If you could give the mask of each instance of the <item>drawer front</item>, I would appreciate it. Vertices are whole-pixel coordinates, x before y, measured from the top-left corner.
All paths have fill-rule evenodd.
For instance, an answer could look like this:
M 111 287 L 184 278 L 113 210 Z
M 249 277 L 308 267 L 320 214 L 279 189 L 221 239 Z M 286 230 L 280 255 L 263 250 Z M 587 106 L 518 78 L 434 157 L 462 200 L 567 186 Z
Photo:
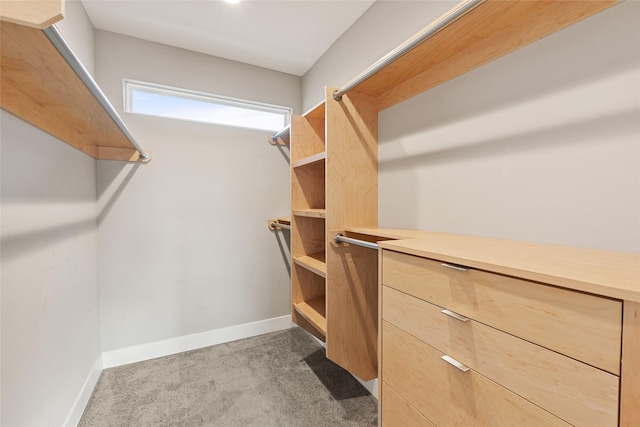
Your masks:
M 538 427 L 549 426 L 558 426 L 569 427 L 567 423 L 472 370 L 462 372 L 441 359 L 444 354 L 383 320 L 383 367 L 383 381 L 387 384 L 436 426 Z M 383 400 L 383 412 L 385 404 Z
M 442 308 L 383 285 L 383 319 L 442 352 L 447 354 L 481 374 L 572 424 L 583 426 L 605 427 L 617 425 L 618 407 L 619 378 L 614 375 L 472 320 L 463 321 L 442 313 Z
M 621 323 L 622 303 L 617 301 L 477 270 L 459 271 L 441 266 L 440 262 L 385 250 L 383 256 L 383 284 L 494 327 L 617 375 L 620 371 L 621 343 Z
M 385 427 L 437 427 L 424 417 L 414 408 L 410 405 L 385 383 L 382 383 L 382 394 L 381 398 L 382 416 L 382 426 Z

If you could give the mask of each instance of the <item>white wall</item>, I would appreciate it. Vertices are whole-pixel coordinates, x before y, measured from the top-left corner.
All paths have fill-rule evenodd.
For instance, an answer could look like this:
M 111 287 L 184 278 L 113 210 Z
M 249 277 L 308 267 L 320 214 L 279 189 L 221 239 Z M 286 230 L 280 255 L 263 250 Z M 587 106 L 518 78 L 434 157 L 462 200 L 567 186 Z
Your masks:
M 427 24 L 457 4 L 458 0 L 421 1 L 409 0 L 377 0 L 325 53 L 303 77 L 302 83 L 303 91 L 303 110 L 306 111 L 324 99 L 324 86 L 340 87 L 420 30 Z
M 96 71 L 99 83 L 142 146 L 153 151 L 153 160 L 147 165 L 132 165 L 119 162 L 98 162 L 99 227 L 99 270 L 102 350 L 107 351 L 285 315 L 290 313 L 289 278 L 275 235 L 267 229 L 266 220 L 289 213 L 289 166 L 282 154 L 265 141 L 270 133 L 122 113 L 122 78 L 128 78 L 292 107 L 299 111 L 300 95 L 300 78 L 98 30 L 96 37 Z
M 26 426 L 58 426 L 72 419 L 70 411 L 79 397 L 87 380 L 94 372 L 100 355 L 98 305 L 97 252 L 96 161 L 9 113 L 1 111 L 0 173 L 1 189 L 0 205 L 1 325 L 1 425 L 9 427 Z M 93 30 L 80 3 L 68 2 L 65 24 L 59 26 L 72 46 L 80 48 L 78 54 L 92 69 L 93 55 Z
M 640 2 L 624 2 L 614 7 L 445 84 L 380 113 L 379 118 L 379 222 L 381 226 L 421 229 L 632 252 L 640 252 L 640 29 Z M 342 38 L 348 41 L 359 39 L 362 44 L 375 31 L 375 37 L 383 37 L 388 28 L 415 21 L 415 16 L 424 16 L 424 25 L 434 18 L 421 14 L 426 10 L 424 2 L 403 2 L 398 14 L 387 14 L 395 21 L 375 26 L 382 11 L 395 3 L 377 3 Z M 343 47 L 349 44 L 340 39 L 318 63 L 322 70 L 340 68 L 349 57 Z M 305 107 L 319 100 L 307 87 L 324 85 L 321 78 L 313 68 L 303 79 Z M 327 80 L 336 77 L 327 71 Z

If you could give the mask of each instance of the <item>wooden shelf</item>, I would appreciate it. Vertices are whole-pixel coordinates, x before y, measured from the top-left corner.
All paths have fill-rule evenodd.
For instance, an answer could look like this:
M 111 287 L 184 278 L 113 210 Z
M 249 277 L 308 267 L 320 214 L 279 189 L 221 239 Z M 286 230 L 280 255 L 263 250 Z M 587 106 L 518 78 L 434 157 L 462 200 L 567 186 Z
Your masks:
M 310 300 L 294 304 L 294 308 L 297 312 L 317 329 L 324 336 L 326 336 L 327 323 L 326 320 L 326 309 L 325 296 L 321 295 Z
M 325 251 L 321 251 L 310 255 L 301 256 L 293 258 L 295 263 L 300 266 L 326 279 L 326 270 Z
M 43 29 L 63 19 L 64 11 L 64 0 L 48 0 L 46 1 L 31 2 L 23 1 L 3 1 L 0 11 L 0 20 L 3 21 Z
M 615 4 L 618 0 L 586 1 L 495 1 L 489 0 L 481 4 L 422 43 L 396 61 L 356 86 L 353 90 L 375 98 L 378 111 L 388 108 L 427 90 L 461 75 L 607 8 Z M 407 45 L 420 34 L 443 18 L 440 18 L 407 41 Z M 402 45 L 395 50 L 402 49 Z
M 326 218 L 326 209 L 306 209 L 302 210 L 295 210 L 293 211 L 293 215 L 297 216 L 315 218 L 322 218 L 322 219 Z
M 4 109 L 72 146 L 97 159 L 136 161 L 146 162 L 151 159 L 141 159 L 137 151 L 110 114 L 117 116 L 111 105 L 104 108 L 41 29 L 26 26 L 3 21 L 1 27 L 1 83 L 0 105 Z M 98 87 L 88 74 L 83 74 L 93 87 Z M 110 107 L 110 112 L 104 109 Z
M 325 161 L 326 157 L 326 152 L 321 152 L 302 159 L 297 161 L 293 163 L 293 168 L 296 168 Z

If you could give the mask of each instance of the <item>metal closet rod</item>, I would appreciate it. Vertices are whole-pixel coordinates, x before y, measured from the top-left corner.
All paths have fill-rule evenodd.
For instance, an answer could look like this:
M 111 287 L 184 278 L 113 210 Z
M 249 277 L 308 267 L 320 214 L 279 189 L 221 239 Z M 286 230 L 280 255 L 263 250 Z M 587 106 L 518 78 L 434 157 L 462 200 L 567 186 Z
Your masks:
M 271 140 L 276 141 L 277 139 L 288 131 L 289 131 L 291 125 L 290 124 L 285 127 L 271 136 Z
M 144 160 L 150 157 L 137 143 L 132 135 L 97 84 L 75 54 L 66 40 L 55 24 L 41 30 L 51 42 L 75 73 L 122 132 Z
M 378 244 L 362 240 L 346 237 L 341 233 L 337 233 L 334 237 L 334 242 L 338 244 L 339 243 L 349 243 L 354 245 L 361 246 L 367 248 L 377 250 L 378 248 Z
M 390 52 L 346 84 L 341 88 L 333 92 L 333 97 L 336 101 L 340 101 L 343 95 L 378 72 L 394 62 L 450 24 L 463 16 L 486 0 L 466 0 L 450 11 L 440 19 L 427 27 L 421 33 L 417 34 L 409 41 Z

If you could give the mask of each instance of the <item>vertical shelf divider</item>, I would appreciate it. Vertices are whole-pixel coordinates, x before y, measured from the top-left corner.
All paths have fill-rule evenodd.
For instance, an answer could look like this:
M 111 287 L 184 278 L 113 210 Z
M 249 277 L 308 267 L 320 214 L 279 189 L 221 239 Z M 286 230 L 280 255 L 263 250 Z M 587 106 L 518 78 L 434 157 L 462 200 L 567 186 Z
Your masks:
M 370 249 L 345 244 L 337 245 L 333 242 L 333 235 L 354 224 L 377 226 L 378 220 L 378 112 L 374 98 L 353 91 L 343 96 L 340 102 L 334 100 L 332 94 L 336 88 L 326 88 L 326 212 L 327 314 L 327 357 L 363 380 L 371 380 L 377 376 L 377 312 L 378 308 L 377 271 L 377 252 Z

